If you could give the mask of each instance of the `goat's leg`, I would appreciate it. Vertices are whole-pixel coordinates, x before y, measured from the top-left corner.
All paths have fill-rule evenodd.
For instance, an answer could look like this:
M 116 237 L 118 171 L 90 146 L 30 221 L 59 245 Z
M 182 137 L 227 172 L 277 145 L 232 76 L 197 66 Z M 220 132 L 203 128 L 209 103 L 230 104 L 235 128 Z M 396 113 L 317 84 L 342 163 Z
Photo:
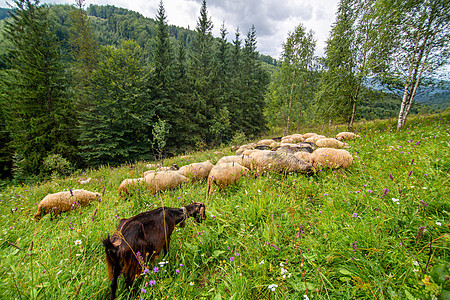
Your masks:
M 121 272 L 121 267 L 118 263 L 114 268 L 113 278 L 111 283 L 111 287 L 110 300 L 116 299 L 115 298 L 115 296 L 118 284 L 117 283 L 118 278 Z

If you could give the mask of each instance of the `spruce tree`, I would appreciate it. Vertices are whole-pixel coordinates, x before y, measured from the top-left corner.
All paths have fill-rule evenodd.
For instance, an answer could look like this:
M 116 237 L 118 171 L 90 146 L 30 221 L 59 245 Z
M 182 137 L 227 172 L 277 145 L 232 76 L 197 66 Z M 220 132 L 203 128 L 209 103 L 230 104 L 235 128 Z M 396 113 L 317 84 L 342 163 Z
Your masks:
M 16 6 L 10 18 L 6 20 L 6 37 L 13 46 L 10 51 L 6 81 L 5 95 L 8 99 L 7 116 L 7 127 L 11 133 L 11 145 L 15 153 L 15 176 L 21 179 L 35 175 L 42 175 L 42 167 L 43 161 L 49 154 L 59 154 L 73 163 L 76 159 L 75 112 L 73 102 L 66 95 L 66 81 L 63 67 L 60 60 L 59 47 L 55 34 L 52 30 L 52 20 L 50 20 L 47 6 L 39 5 L 39 1 L 21 0 L 14 1 Z
M 213 70 L 212 60 L 213 56 L 213 41 L 212 30 L 213 26 L 212 22 L 208 16 L 206 4 L 206 0 L 203 0 L 200 13 L 200 17 L 198 19 L 190 56 L 191 64 L 189 77 L 193 84 L 193 91 L 191 100 L 197 113 L 193 121 L 197 123 L 199 129 L 198 136 L 198 143 L 206 142 L 210 142 L 210 134 L 209 127 L 211 123 L 212 116 L 216 113 L 214 96 L 212 84 Z
M 148 95 L 146 88 L 147 81 L 144 57 L 142 50 L 134 41 L 124 41 L 118 49 L 110 46 L 102 48 L 102 55 L 97 68 L 93 73 L 92 79 L 91 104 L 88 110 L 84 112 L 80 128 L 81 132 L 80 140 L 84 158 L 90 166 L 96 166 L 102 164 L 116 165 L 127 162 L 131 162 L 142 159 L 148 159 L 151 154 L 152 141 L 151 132 L 152 120 L 154 116 L 154 106 Z

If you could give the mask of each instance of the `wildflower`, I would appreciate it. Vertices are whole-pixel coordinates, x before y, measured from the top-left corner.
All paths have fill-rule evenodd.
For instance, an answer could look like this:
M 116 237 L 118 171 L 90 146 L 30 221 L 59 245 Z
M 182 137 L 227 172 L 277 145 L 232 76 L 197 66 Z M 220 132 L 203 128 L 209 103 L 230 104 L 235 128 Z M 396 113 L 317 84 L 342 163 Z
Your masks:
M 322 214 L 322 211 L 319 211 L 319 214 Z
M 269 285 L 268 287 L 271 291 L 275 291 L 276 289 L 277 287 L 278 289 L 278 285 L 274 284 Z
M 135 256 L 136 256 L 136 258 L 141 266 L 145 265 L 144 264 L 144 260 L 140 252 L 138 251 Z
M 399 201 L 401 200 L 394 198 L 392 198 L 392 201 L 397 204 L 399 205 L 400 204 Z
M 389 176 L 392 182 L 394 180 L 393 176 L 391 175 L 393 174 L 389 174 Z
M 389 191 L 389 189 L 387 188 L 385 188 L 382 197 L 383 195 L 383 197 L 388 195 Z
M 408 179 L 412 174 L 413 170 L 411 170 L 408 174 Z
M 374 209 L 377 211 L 379 211 L 379 207 L 378 206 Z
M 235 253 L 235 255 L 237 258 L 240 254 L 239 253 Z
M 165 266 L 163 265 L 170 263 L 167 261 L 163 260 L 157 264 L 160 266 Z
M 181 197 L 182 196 L 178 196 L 177 199 L 180 199 Z
M 422 200 L 421 199 L 421 204 L 425 206 L 428 206 L 428 204 Z
M 443 224 L 441 222 L 437 221 L 436 220 L 436 225 L 441 226 Z
M 148 284 L 151 286 L 154 286 L 156 283 L 156 281 L 154 280 L 150 280 Z
M 369 189 L 369 190 L 366 191 L 369 193 L 373 193 L 373 191 Z
M 82 241 L 80 240 L 76 240 L 75 243 L 75 245 L 81 245 L 82 243 Z
M 141 293 L 146 293 L 146 290 L 143 288 L 141 288 Z
M 159 272 L 159 268 L 155 266 L 153 269 L 154 274 L 155 273 L 158 273 Z
M 352 214 L 353 219 L 354 218 L 357 218 L 358 216 L 358 214 L 356 212 Z
M 355 241 L 354 240 L 351 244 L 351 245 L 353 249 L 353 250 L 351 251 L 356 252 L 357 248 L 357 242 Z
M 304 300 L 310 300 L 308 296 L 306 295 L 304 295 Z
M 77 233 L 81 233 L 81 229 L 77 229 Z
M 177 268 L 175 271 L 177 275 L 180 271 L 178 268 Z
M 195 283 L 194 282 L 190 282 L 190 285 L 193 286 L 194 286 Z
M 261 265 L 265 264 L 265 261 L 263 260 L 258 264 Z
M 179 264 L 179 267 L 183 267 L 183 264 Z
M 325 193 L 324 196 L 328 196 L 328 193 Z
M 359 189 L 358 191 L 354 192 L 356 193 L 360 193 Z
M 287 273 L 287 270 L 283 268 L 281 268 L 281 275 L 285 275 L 283 274 Z
M 234 257 L 232 255 L 230 258 L 231 263 L 234 259 Z
M 415 266 L 419 266 L 419 262 L 415 260 L 413 262 L 414 267 Z
M 147 268 L 145 268 L 143 272 L 143 274 L 145 274 L 149 273 L 149 269 Z

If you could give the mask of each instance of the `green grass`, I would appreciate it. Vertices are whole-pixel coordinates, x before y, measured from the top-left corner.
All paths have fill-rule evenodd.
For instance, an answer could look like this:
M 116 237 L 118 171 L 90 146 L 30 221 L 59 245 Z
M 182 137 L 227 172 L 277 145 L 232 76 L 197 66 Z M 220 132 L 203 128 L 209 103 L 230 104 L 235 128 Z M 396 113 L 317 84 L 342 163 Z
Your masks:
M 117 189 L 123 178 L 141 178 L 146 162 L 115 168 L 103 168 L 76 173 L 67 178 L 58 178 L 36 185 L 9 186 L 0 192 L 0 299 L 104 299 L 108 297 L 109 285 L 101 240 L 115 229 L 120 217 L 129 217 L 139 212 L 163 205 L 177 207 L 196 201 L 205 202 L 207 210 L 207 220 L 200 225 L 189 219 L 185 228 L 176 229 L 172 236 L 171 248 L 166 259 L 169 263 L 153 273 L 154 265 L 150 266 L 150 273 L 137 279 L 135 285 L 136 295 L 126 293 L 123 279 L 119 280 L 118 299 L 304 299 L 305 294 L 311 299 L 430 299 L 449 299 L 450 283 L 444 278 L 448 275 L 450 257 L 449 232 L 450 195 L 449 190 L 449 113 L 411 118 L 402 132 L 395 132 L 395 120 L 376 121 L 356 124 L 356 131 L 363 137 L 349 142 L 356 163 L 346 170 L 326 170 L 311 176 L 295 174 L 267 174 L 258 178 L 248 177 L 206 199 L 206 181 L 156 195 L 141 192 L 126 200 L 119 199 Z M 38 203 L 46 194 L 80 187 L 105 194 L 102 202 L 69 212 L 52 221 L 47 215 L 38 223 L 32 219 Z M 177 157 L 164 161 L 165 166 L 175 162 L 180 166 L 209 159 L 214 163 L 220 158 L 211 151 L 191 154 L 188 158 Z M 345 128 L 341 127 L 304 129 L 331 136 Z M 76 181 L 91 176 L 92 182 L 82 187 Z M 273 284 L 277 285 L 273 292 L 267 287 Z M 231 150 L 219 149 L 229 156 Z M 147 285 L 151 280 L 157 281 L 154 286 Z M 82 245 L 76 245 L 75 240 L 81 240 Z

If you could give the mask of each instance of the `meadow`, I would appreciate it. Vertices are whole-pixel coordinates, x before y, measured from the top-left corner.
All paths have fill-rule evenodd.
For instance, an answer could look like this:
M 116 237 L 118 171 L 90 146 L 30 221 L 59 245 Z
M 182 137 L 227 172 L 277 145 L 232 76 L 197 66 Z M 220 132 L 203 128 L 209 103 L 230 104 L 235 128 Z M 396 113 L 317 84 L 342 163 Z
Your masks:
M 449 143 L 450 115 L 448 111 L 442 114 L 410 117 L 403 131 L 397 132 L 395 119 L 360 123 L 355 124 L 355 131 L 362 137 L 349 142 L 354 164 L 346 170 L 324 170 L 312 175 L 268 173 L 258 177 L 250 176 L 242 179 L 236 184 L 206 198 L 206 181 L 185 185 L 178 189 L 153 195 L 141 190 L 125 200 L 119 198 L 117 189 L 122 179 L 142 177 L 147 161 L 114 168 L 104 167 L 76 172 L 68 177 L 55 176 L 52 180 L 32 185 L 7 186 L 0 193 L 0 299 L 104 299 L 108 297 L 109 283 L 101 240 L 114 231 L 119 219 L 161 206 L 178 207 L 197 201 L 206 203 L 207 218 L 202 224 L 189 219 L 185 227 L 176 229 L 172 236 L 171 249 L 165 259 L 148 266 L 150 272 L 142 275 L 135 281 L 135 294 L 126 293 L 123 277 L 119 281 L 118 299 L 450 299 L 450 242 Z M 70 211 L 53 220 L 47 215 L 38 222 L 33 219 L 39 201 L 47 194 L 77 188 L 103 193 L 103 201 Z M 185 157 L 174 157 L 163 161 L 164 166 L 175 163 L 180 166 L 209 159 L 214 163 L 223 155 L 213 154 L 219 150 L 225 155 L 232 155 L 229 145 L 218 149 L 194 152 Z M 303 129 L 330 136 L 345 130 L 342 126 Z M 92 177 L 90 184 L 80 186 L 77 179 Z

